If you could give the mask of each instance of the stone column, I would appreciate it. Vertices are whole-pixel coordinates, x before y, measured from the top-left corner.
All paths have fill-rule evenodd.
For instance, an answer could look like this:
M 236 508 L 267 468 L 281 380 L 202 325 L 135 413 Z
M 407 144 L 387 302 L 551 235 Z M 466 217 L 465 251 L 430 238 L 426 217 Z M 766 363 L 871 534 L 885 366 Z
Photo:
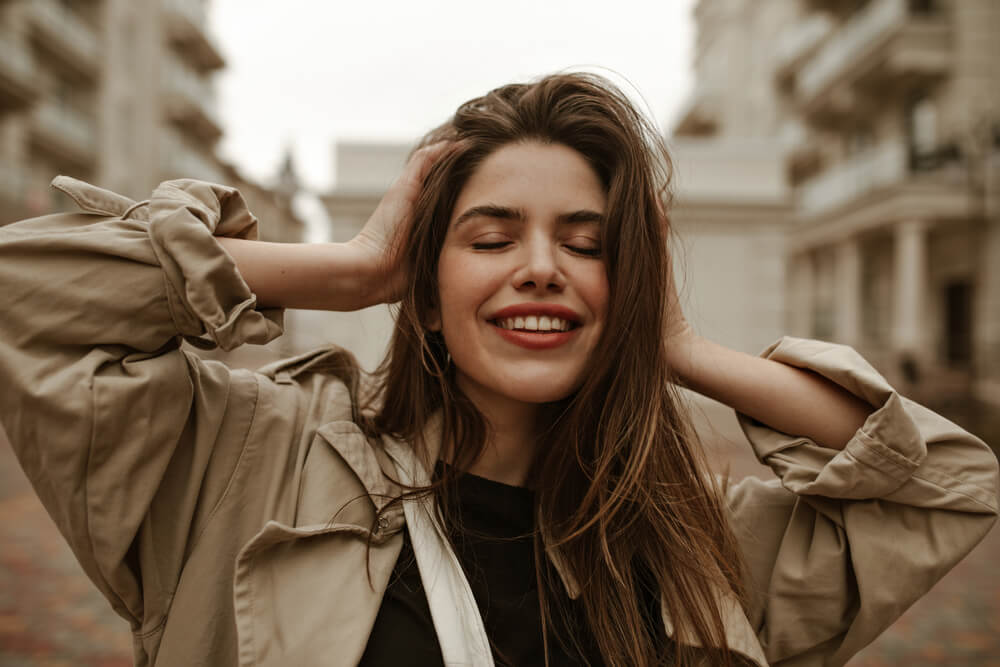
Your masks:
M 839 243 L 836 249 L 836 306 L 834 328 L 837 342 L 857 347 L 861 341 L 861 260 L 860 243 L 858 239 L 851 237 Z
M 925 329 L 924 312 L 927 287 L 927 238 L 928 223 L 923 220 L 909 220 L 898 223 L 895 230 L 895 254 L 893 347 L 901 358 L 908 357 L 919 363 L 927 358 L 927 337 Z

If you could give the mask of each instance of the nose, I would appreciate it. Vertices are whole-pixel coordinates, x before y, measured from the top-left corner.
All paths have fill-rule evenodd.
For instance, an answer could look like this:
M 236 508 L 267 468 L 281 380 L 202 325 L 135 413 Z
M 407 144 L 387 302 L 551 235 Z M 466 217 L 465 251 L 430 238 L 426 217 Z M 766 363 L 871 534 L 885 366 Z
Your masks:
M 527 239 L 522 247 L 521 264 L 514 275 L 514 285 L 518 290 L 527 291 L 547 291 L 559 292 L 565 287 L 566 281 L 559 263 L 558 246 L 553 240 L 542 235 L 538 235 L 533 238 Z

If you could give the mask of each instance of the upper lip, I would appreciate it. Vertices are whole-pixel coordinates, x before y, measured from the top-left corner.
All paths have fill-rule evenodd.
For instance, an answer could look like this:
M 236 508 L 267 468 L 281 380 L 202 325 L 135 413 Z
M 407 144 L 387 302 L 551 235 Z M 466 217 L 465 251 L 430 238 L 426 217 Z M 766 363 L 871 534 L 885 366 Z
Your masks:
M 497 320 L 507 318 L 533 315 L 554 317 L 563 319 L 573 323 L 580 324 L 582 319 L 580 315 L 570 308 L 562 305 L 549 303 L 522 303 L 506 307 L 494 313 L 487 320 Z

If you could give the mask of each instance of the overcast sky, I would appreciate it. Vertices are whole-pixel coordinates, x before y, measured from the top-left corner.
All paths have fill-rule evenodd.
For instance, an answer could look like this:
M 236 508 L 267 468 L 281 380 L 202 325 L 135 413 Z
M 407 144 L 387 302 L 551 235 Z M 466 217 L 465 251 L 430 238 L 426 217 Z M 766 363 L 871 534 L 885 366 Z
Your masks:
M 596 68 L 630 87 L 660 127 L 665 127 L 685 98 L 691 82 L 690 48 L 693 34 L 691 12 L 693 0 L 510 0 L 486 2 L 443 0 L 401 1 L 211 0 L 210 27 L 228 63 L 218 78 L 219 103 L 225 129 L 219 152 L 253 179 L 268 183 L 276 173 L 286 147 L 291 146 L 299 173 L 306 186 L 323 191 L 332 184 L 333 145 L 337 139 L 413 140 L 448 117 L 460 103 L 496 86 L 567 68 Z

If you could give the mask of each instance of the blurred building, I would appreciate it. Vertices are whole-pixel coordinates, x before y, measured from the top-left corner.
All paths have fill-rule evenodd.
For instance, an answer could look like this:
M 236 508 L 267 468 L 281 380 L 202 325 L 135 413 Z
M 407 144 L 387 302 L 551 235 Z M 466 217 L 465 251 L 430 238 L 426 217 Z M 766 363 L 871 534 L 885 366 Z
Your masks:
M 784 259 L 789 330 L 794 333 L 853 344 L 894 381 L 927 400 L 944 395 L 1000 407 L 1000 224 L 996 202 L 1000 175 L 1000 3 L 990 0 L 801 0 L 777 3 L 764 0 L 700 0 L 694 10 L 698 33 L 694 62 L 697 84 L 676 124 L 675 135 L 707 145 L 762 139 L 782 155 L 791 221 L 786 234 Z
M 162 180 L 183 175 L 219 181 L 223 175 L 214 157 L 214 145 L 223 132 L 215 108 L 212 74 L 225 64 L 206 26 L 205 4 L 198 0 L 10 0 L 0 3 L 0 158 L 4 222 L 65 207 L 47 185 L 55 174 L 63 173 L 94 182 L 129 196 L 143 198 Z
M 232 165 L 219 162 L 215 166 L 218 182 L 237 188 L 246 200 L 249 209 L 259 220 L 259 240 L 271 242 L 296 243 L 305 241 L 305 224 L 296 210 L 296 198 L 302 188 L 292 163 L 291 155 L 287 154 L 273 186 L 265 186 L 246 178 Z

